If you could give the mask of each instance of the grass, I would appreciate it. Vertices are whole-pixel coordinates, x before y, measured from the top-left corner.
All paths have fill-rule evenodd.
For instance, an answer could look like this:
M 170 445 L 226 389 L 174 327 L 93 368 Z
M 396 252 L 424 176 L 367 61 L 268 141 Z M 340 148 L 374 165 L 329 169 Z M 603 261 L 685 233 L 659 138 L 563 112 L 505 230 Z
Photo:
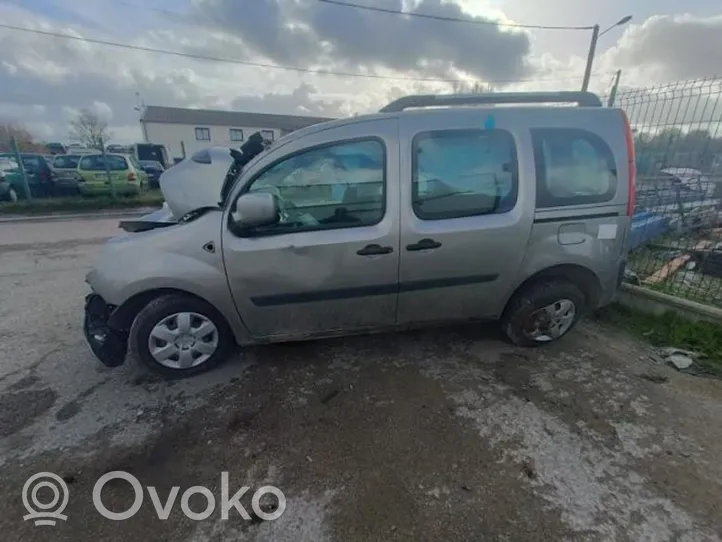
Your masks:
M 705 321 L 692 321 L 685 319 L 670 311 L 661 316 L 652 315 L 615 304 L 604 308 L 596 313 L 597 318 L 601 321 L 622 329 L 655 346 L 661 347 L 668 346 L 693 351 L 701 355 L 698 361 L 699 372 L 722 377 L 722 325 Z
M 119 196 L 115 199 L 109 196 L 52 198 L 37 198 L 30 200 L 21 200 L 15 203 L 5 202 L 0 202 L 0 216 L 13 215 L 38 215 L 67 212 L 89 212 L 102 210 L 127 209 L 146 207 L 159 207 L 165 199 L 159 190 L 153 190 L 137 195 Z

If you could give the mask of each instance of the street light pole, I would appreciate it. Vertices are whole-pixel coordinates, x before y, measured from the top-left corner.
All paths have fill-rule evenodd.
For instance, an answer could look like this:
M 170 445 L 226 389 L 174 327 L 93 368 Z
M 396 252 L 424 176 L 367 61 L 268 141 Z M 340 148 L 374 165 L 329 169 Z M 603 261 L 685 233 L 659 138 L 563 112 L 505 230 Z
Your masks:
M 591 72 L 596 49 L 597 42 L 599 37 L 600 27 L 598 24 L 594 24 L 593 31 L 588 54 L 582 87 L 582 91 L 587 91 L 589 84 L 591 76 Z
M 597 23 L 593 27 L 593 31 L 588 54 L 582 87 L 582 91 L 587 91 L 591 76 L 591 72 L 596 50 L 597 43 L 599 38 L 600 37 L 615 27 L 624 25 L 632 19 L 632 15 L 628 15 L 619 20 L 619 21 L 602 32 L 600 32 L 600 27 Z

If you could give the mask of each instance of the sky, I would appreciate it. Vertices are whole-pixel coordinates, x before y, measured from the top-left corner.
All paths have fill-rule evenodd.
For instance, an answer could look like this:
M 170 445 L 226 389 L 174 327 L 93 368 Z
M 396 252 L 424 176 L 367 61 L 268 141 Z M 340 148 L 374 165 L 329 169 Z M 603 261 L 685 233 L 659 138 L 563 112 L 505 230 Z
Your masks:
M 315 0 L 0 0 L 0 23 L 40 31 L 232 60 L 223 62 L 152 53 L 0 28 L 0 122 L 21 123 L 40 140 L 67 141 L 68 123 L 80 108 L 89 108 L 108 121 L 115 143 L 141 140 L 137 104 L 160 105 L 338 117 L 371 112 L 403 94 L 451 92 L 454 81 L 490 83 L 495 90 L 576 90 L 581 86 L 591 30 L 548 30 L 520 28 L 509 24 L 609 27 L 627 14 L 633 17 L 627 25 L 610 29 L 599 40 L 590 89 L 602 95 L 608 92 L 616 70 L 622 70 L 622 87 L 637 88 L 722 74 L 722 5 L 711 0 L 650 0 L 593 2 L 581 0 L 341 0 L 346 2 L 388 9 L 503 24 L 458 23 L 353 9 Z M 325 75 L 282 69 L 278 66 L 366 75 L 372 77 Z

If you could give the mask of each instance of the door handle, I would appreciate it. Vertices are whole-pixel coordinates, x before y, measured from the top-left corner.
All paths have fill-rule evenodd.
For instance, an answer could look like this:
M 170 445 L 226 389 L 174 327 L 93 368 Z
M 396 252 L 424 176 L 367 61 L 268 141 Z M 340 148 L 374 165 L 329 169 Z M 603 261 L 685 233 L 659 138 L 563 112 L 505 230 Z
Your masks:
M 362 256 L 375 255 L 379 255 L 388 254 L 393 252 L 393 248 L 389 246 L 381 246 L 377 244 L 370 244 L 365 247 L 361 249 L 356 252 L 357 254 Z
M 410 244 L 406 246 L 406 251 L 417 251 L 435 249 L 441 247 L 442 243 L 429 238 L 425 238 L 414 244 Z

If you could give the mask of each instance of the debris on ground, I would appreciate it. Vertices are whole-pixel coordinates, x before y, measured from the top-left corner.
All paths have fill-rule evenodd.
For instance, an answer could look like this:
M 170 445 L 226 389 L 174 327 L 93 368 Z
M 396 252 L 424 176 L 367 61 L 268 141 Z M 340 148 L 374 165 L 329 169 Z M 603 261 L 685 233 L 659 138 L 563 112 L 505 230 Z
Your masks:
M 623 279 L 625 282 L 636 285 L 641 285 L 641 280 L 637 274 L 629 268 L 624 269 Z
M 665 347 L 660 349 L 660 354 L 666 363 L 671 365 L 678 370 L 685 370 L 690 368 L 695 362 L 700 355 L 694 352 L 673 347 Z
M 692 257 L 692 254 L 686 253 L 671 260 L 657 271 L 644 280 L 644 284 L 656 284 L 664 281 L 676 272 L 680 268 L 684 266 Z M 710 245 L 709 241 L 704 240 L 697 243 L 692 250 L 702 250 L 706 248 Z
M 665 375 L 657 373 L 643 373 L 638 375 L 641 378 L 648 381 L 653 383 L 660 384 L 668 382 L 669 378 Z

